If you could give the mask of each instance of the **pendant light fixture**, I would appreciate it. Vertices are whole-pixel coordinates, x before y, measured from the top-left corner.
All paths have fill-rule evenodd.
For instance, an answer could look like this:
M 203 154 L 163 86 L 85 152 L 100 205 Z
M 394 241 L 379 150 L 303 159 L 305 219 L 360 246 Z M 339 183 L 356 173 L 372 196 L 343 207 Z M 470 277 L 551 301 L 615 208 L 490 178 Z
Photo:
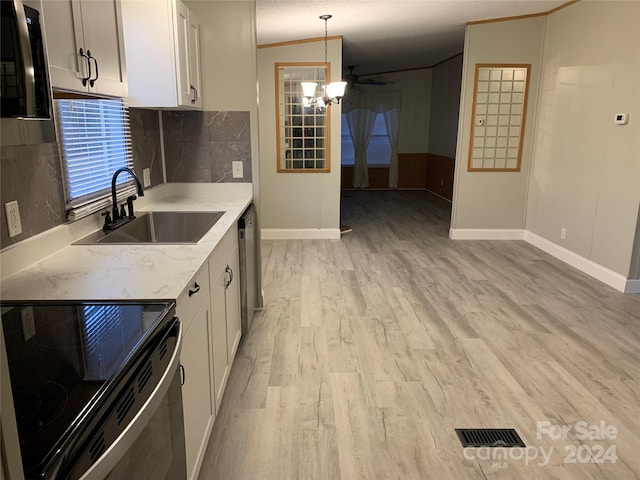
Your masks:
M 315 82 L 301 82 L 301 85 L 305 99 L 305 105 L 314 106 L 319 108 L 323 108 L 334 103 L 339 104 L 344 95 L 347 82 L 342 81 L 327 83 L 325 79 L 325 84 L 321 85 L 319 94 L 315 93 L 319 85 Z M 325 14 L 318 17 L 325 22 L 324 53 L 325 65 L 328 71 L 329 64 L 327 58 L 327 21 L 333 16 L 329 14 Z

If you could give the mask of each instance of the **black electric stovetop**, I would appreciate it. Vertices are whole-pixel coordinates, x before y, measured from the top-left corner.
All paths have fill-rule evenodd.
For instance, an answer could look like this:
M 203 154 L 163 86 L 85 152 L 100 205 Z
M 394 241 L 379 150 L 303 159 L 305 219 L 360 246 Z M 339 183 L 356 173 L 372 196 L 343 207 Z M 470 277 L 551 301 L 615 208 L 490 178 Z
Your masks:
M 72 431 L 91 407 L 93 399 L 108 388 L 109 380 L 119 371 L 139 345 L 154 329 L 172 307 L 173 303 L 78 303 L 57 302 L 53 303 L 1 303 L 2 322 L 24 471 L 37 471 L 53 453 L 61 439 Z

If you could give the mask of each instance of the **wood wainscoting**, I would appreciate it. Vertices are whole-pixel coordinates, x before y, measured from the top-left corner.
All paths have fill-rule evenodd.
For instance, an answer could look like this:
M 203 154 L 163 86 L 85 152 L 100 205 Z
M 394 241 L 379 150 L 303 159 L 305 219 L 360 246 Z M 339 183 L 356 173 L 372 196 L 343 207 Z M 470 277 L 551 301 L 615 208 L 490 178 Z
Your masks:
M 449 157 L 425 153 L 400 153 L 398 160 L 399 175 L 398 182 L 398 189 L 412 189 L 427 190 L 451 201 L 452 200 L 455 159 Z M 388 180 L 389 174 L 388 167 L 368 167 L 369 179 L 369 189 L 388 189 Z M 352 189 L 354 167 L 350 166 L 342 166 L 342 176 L 341 183 L 342 189 Z
M 451 201 L 453 194 L 453 186 L 454 176 L 455 158 L 432 154 L 428 154 L 425 182 L 425 187 L 427 190 L 437 194 Z

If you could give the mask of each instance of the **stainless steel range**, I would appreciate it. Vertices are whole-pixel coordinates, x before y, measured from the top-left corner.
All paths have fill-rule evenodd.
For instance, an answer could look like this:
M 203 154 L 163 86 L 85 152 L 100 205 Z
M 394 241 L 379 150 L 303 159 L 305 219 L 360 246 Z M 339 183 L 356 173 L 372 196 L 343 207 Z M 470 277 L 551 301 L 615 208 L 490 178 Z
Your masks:
M 172 302 L 116 303 L 77 303 L 2 303 L 2 325 L 13 406 L 2 403 L 4 458 L 8 458 L 8 478 L 45 479 L 118 479 L 129 478 L 184 479 L 186 474 L 179 361 L 180 347 L 180 321 L 174 316 L 175 306 Z M 8 412 L 15 413 L 15 428 L 7 419 Z M 17 454 L 21 459 L 21 467 L 14 466 Z M 7 385 L 3 374 L 3 392 Z

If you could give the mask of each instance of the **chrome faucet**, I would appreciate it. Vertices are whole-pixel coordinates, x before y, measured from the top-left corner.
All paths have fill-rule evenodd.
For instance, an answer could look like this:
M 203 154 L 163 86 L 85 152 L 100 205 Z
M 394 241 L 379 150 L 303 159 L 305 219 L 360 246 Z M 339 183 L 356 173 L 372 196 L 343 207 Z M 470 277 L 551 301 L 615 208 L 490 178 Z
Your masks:
M 119 220 L 127 217 L 119 214 L 116 196 L 116 179 L 121 172 L 128 172 L 134 180 L 136 184 L 137 192 L 138 196 L 144 196 L 144 194 L 140 181 L 132 170 L 126 167 L 123 167 L 116 170 L 113 175 L 111 184 L 112 206 L 112 221 L 114 224 Z M 127 202 L 129 209 L 129 217 L 134 219 L 133 212 L 133 206 L 132 202 L 135 198 L 135 196 L 127 198 Z

